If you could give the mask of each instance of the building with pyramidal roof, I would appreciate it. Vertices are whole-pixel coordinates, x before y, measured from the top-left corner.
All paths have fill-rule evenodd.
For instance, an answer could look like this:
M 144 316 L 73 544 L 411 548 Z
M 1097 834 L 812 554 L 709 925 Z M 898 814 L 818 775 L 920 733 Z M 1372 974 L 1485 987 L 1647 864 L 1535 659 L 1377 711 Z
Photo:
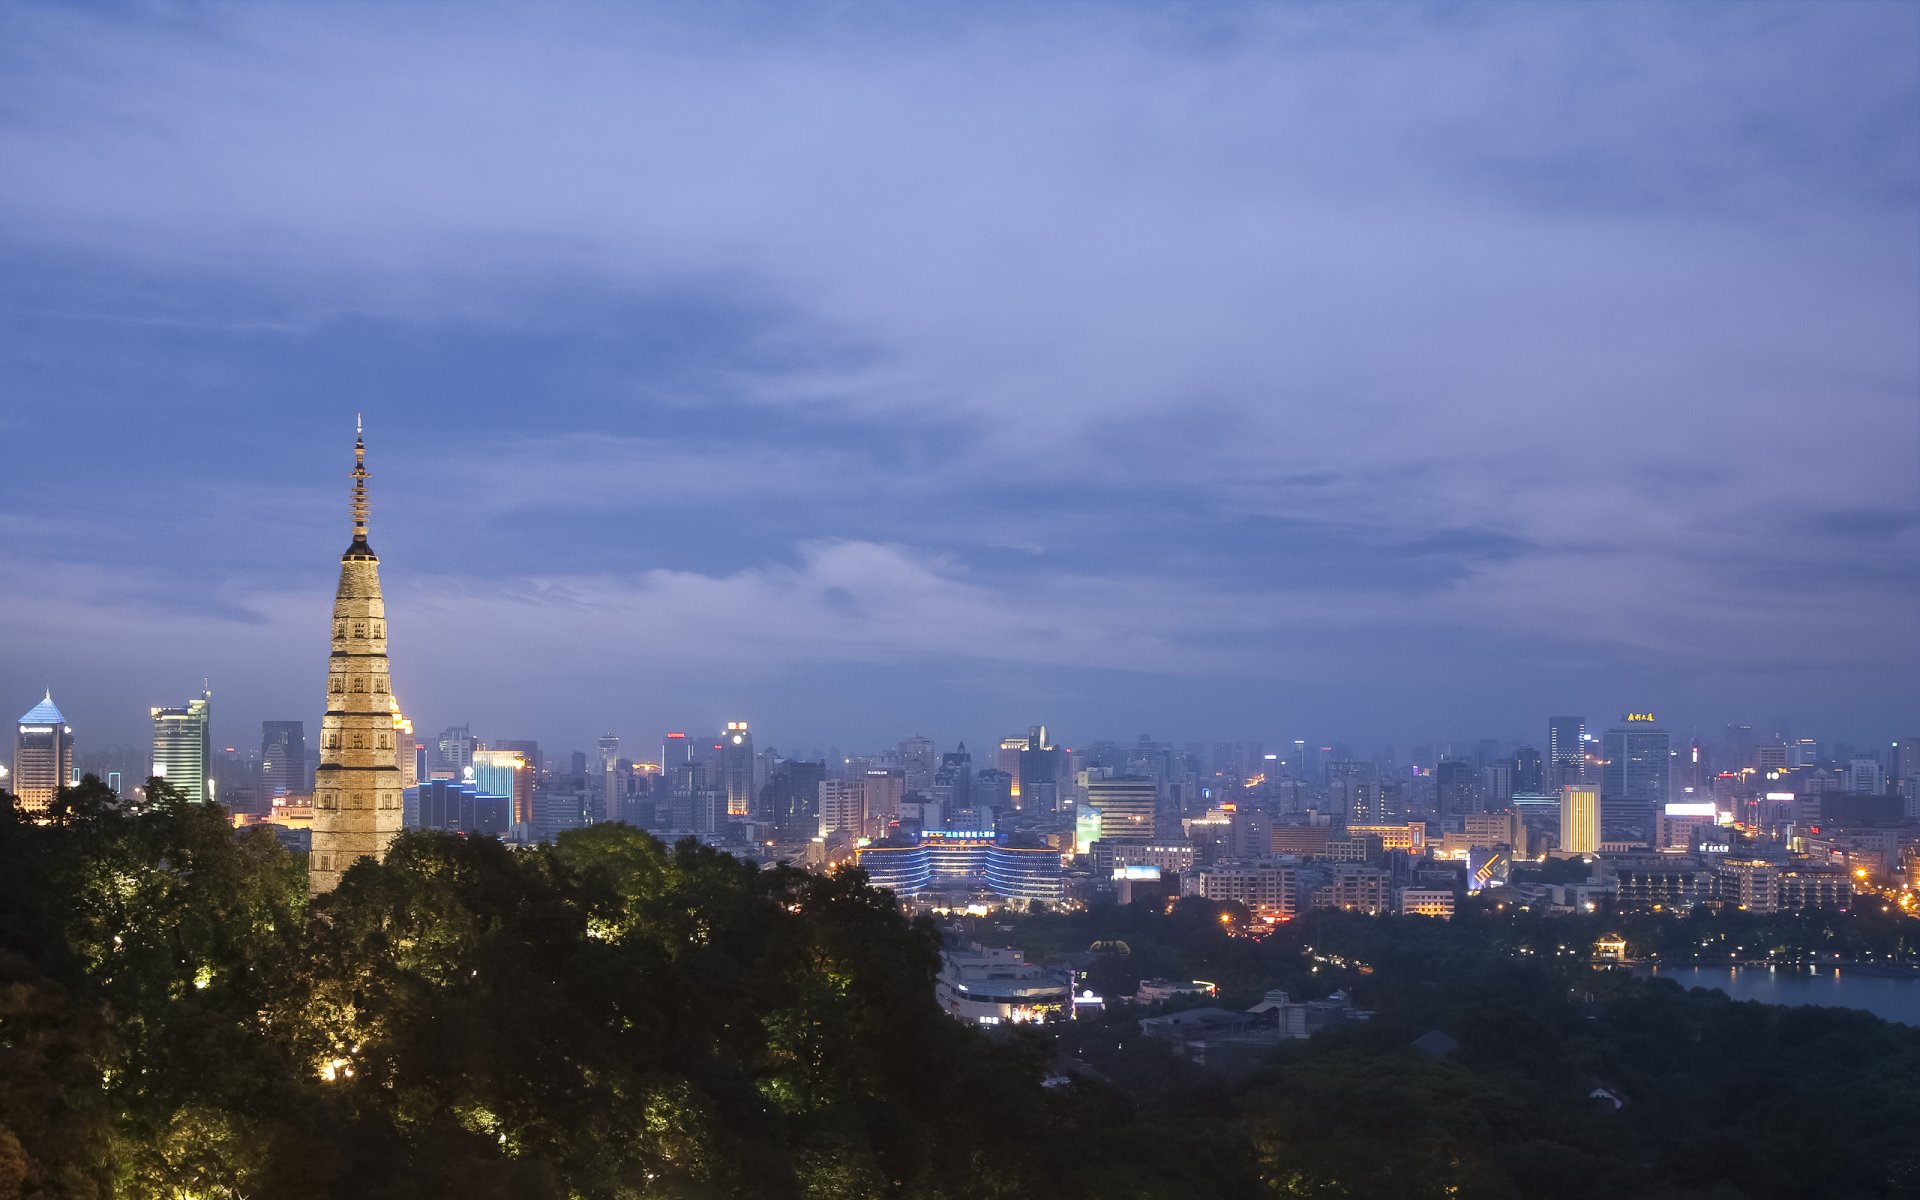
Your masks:
M 58 790 L 69 784 L 72 770 L 72 731 L 62 713 L 55 705 L 48 690 L 43 700 L 19 719 L 12 769 L 12 790 L 25 812 L 36 814 L 48 811 Z
M 378 574 L 378 559 L 369 546 L 364 437 L 356 436 L 352 492 L 353 540 L 343 555 L 333 614 L 326 708 L 321 727 L 320 764 L 315 776 L 309 884 L 313 896 L 332 891 L 350 865 L 363 858 L 382 859 L 402 825 L 403 783 L 396 759 L 396 729 L 389 668 L 386 616 Z

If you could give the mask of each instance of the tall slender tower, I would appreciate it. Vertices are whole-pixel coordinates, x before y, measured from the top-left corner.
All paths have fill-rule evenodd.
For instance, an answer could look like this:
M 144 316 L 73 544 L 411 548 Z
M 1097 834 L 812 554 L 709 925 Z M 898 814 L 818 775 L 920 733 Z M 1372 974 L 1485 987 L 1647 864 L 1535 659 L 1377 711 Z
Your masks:
M 378 575 L 378 560 L 367 541 L 367 506 L 364 438 L 356 436 L 352 494 L 353 540 L 344 554 L 334 609 L 326 709 L 321 730 L 321 761 L 315 777 L 313 835 L 309 866 L 310 893 L 317 895 L 333 890 L 351 864 L 366 856 L 380 861 L 402 824 L 402 780 L 396 763 L 394 711 L 390 683 L 385 613 Z

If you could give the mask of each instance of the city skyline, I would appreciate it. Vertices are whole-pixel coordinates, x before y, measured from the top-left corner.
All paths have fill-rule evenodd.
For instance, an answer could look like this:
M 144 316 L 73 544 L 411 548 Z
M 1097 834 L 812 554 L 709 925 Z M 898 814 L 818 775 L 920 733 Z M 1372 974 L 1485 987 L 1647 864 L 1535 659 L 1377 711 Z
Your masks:
M 1705 7 L 1607 14 L 1569 7 L 1441 13 L 1222 9 L 1207 38 L 1154 13 L 928 13 L 872 28 L 819 12 L 746 26 L 734 16 L 595 10 L 576 27 L 510 8 L 479 8 L 457 55 L 431 19 L 364 9 L 10 13 L 0 97 L 23 116 L 0 131 L 0 246 L 9 258 L 0 359 L 12 483 L 0 508 L 17 566 L 0 585 L 0 685 L 22 712 L 50 686 L 87 750 L 142 743 L 146 711 L 213 686 L 216 743 L 253 746 L 262 720 L 318 721 L 343 422 L 364 408 L 378 452 L 396 695 L 423 737 L 455 723 L 564 750 L 747 719 L 762 747 L 882 747 L 916 732 L 977 746 L 1041 720 L 1073 737 L 1322 737 L 1395 744 L 1496 735 L 1539 745 L 1547 713 L 1656 711 L 1676 737 L 1784 715 L 1817 736 L 1882 742 L 1911 734 L 1920 668 L 1920 375 L 1913 9 L 1869 6 L 1751 10 Z M 236 40 L 275 56 L 274 76 L 223 49 Z

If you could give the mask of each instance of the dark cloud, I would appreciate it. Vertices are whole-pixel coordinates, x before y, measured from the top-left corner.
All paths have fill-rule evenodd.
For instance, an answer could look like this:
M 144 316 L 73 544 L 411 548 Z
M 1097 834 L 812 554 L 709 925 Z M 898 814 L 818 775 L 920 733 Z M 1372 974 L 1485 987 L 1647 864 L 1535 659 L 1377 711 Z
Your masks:
M 235 720 L 310 711 L 344 496 L 343 431 L 365 409 L 373 436 L 375 532 L 395 598 L 396 678 L 425 727 L 465 718 L 549 742 L 745 714 L 806 740 L 884 740 L 915 726 L 977 738 L 1010 721 L 1257 736 L 1337 726 L 1355 738 L 1526 731 L 1545 710 L 1664 702 L 1712 723 L 1755 705 L 1879 732 L 1915 709 L 1920 490 L 1920 9 L 1836 5 L 987 7 L 920 9 L 468 6 L 458 27 L 424 10 L 362 5 L 9 10 L 0 52 L 0 425 L 12 465 L 0 522 L 18 566 L 0 586 L 0 684 L 88 677 L 85 716 L 131 739 L 141 710 L 214 674 Z

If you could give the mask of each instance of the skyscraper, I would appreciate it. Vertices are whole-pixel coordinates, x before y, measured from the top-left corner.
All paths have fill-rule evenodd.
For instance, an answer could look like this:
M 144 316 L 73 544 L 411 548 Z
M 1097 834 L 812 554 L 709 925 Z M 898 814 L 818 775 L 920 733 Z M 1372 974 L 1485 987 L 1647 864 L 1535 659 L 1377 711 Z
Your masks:
M 909 792 L 927 792 L 931 789 L 936 768 L 935 746 L 931 738 L 917 735 L 900 741 L 897 748 L 900 764 L 906 775 L 906 787 Z
M 727 722 L 718 744 L 719 788 L 724 796 L 726 814 L 730 817 L 747 817 L 752 815 L 754 795 L 754 755 L 752 737 L 746 721 Z
M 596 821 L 611 822 L 619 820 L 622 795 L 618 753 L 620 740 L 616 734 L 610 732 L 597 739 L 601 770 L 601 802 Z
M 164 779 L 192 803 L 206 803 L 210 798 L 210 690 L 181 707 L 155 707 L 150 709 L 154 730 L 151 774 Z
M 1560 850 L 1570 854 L 1592 854 L 1598 852 L 1601 840 L 1600 796 L 1597 790 L 1587 786 L 1567 785 L 1561 789 L 1560 830 Z
M 1607 730 L 1602 737 L 1602 786 L 1603 824 L 1606 828 L 1651 833 L 1656 815 L 1662 812 L 1670 796 L 1670 739 L 1668 731 L 1657 726 L 1651 713 L 1628 713 L 1619 725 Z
M 262 789 L 268 802 L 276 796 L 307 795 L 309 791 L 306 776 L 306 751 L 303 721 L 263 721 L 263 731 L 261 757 Z
M 342 557 L 333 615 L 325 714 L 321 734 L 321 761 L 315 777 L 312 846 L 309 862 L 309 891 L 317 896 L 335 889 L 346 870 L 360 858 L 382 859 L 403 821 L 401 773 L 397 765 L 385 611 L 378 573 L 378 559 L 367 542 L 368 511 L 364 439 L 356 437 L 352 495 L 353 539 Z
M 1089 779 L 1087 785 L 1088 803 L 1100 813 L 1100 839 L 1104 842 L 1149 843 L 1155 840 L 1157 807 L 1159 792 L 1157 781 L 1149 776 L 1121 775 L 1102 779 Z
M 1017 806 L 1024 811 L 1049 814 L 1059 809 L 1059 785 L 1064 757 L 1060 749 L 1049 742 L 1045 725 L 1031 726 L 1026 746 L 1018 755 L 1018 787 Z
M 1554 716 L 1549 719 L 1547 773 L 1547 784 L 1556 790 L 1569 784 L 1578 783 L 1584 779 L 1586 755 L 1584 717 L 1579 716 Z
M 49 689 L 43 700 L 20 717 L 13 759 L 12 790 L 27 813 L 42 813 L 49 809 L 59 789 L 69 784 L 72 768 L 72 731 L 61 712 L 52 701 Z
M 1437 764 L 1435 771 L 1437 812 L 1443 818 L 1460 816 L 1480 810 L 1478 773 L 1472 763 L 1454 759 L 1446 759 Z
M 519 750 L 487 749 L 474 751 L 472 770 L 474 786 L 482 793 L 509 798 L 508 823 L 530 834 L 533 821 L 533 771 Z

